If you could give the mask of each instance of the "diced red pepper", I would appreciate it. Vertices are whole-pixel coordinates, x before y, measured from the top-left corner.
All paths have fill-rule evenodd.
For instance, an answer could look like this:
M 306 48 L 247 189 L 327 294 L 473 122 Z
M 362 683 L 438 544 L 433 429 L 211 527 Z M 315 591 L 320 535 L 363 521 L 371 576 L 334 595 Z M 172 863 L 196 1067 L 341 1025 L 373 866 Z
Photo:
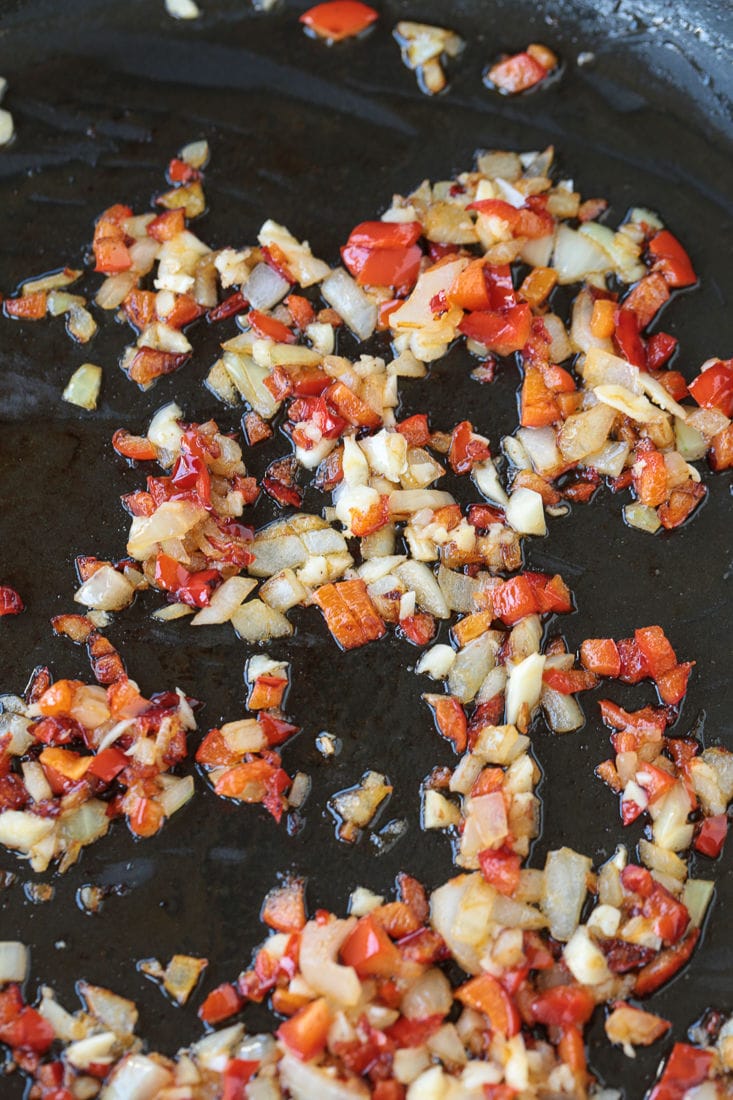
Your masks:
M 446 293 L 446 305 L 470 311 L 492 310 L 492 303 L 489 284 L 486 274 L 486 262 L 482 259 L 475 259 L 468 264 L 456 277 L 452 285 Z
M 170 240 L 185 230 L 185 212 L 183 208 L 167 210 L 158 215 L 147 225 L 146 233 L 161 243 Z
M 180 158 L 173 158 L 169 163 L 166 172 L 167 178 L 171 184 L 177 184 L 186 183 L 200 179 L 201 175 L 200 171 Z
M 188 359 L 188 353 L 177 353 L 165 352 L 142 346 L 136 354 L 127 368 L 128 377 L 140 385 L 146 385 L 160 376 L 174 372 Z
M 402 222 L 368 221 L 359 224 L 351 231 L 347 244 L 355 247 L 376 250 L 392 250 L 410 247 L 417 243 L 423 232 L 421 222 Z
M 300 727 L 265 711 L 261 711 L 258 717 L 269 746 L 274 747 L 283 743 L 300 730 Z
M 516 94 L 530 89 L 546 78 L 548 71 L 542 64 L 527 52 L 523 51 L 500 61 L 489 69 L 486 78 L 492 84 L 504 94 Z
M 419 1019 L 400 1017 L 396 1022 L 386 1029 L 386 1033 L 393 1042 L 400 1048 L 411 1048 L 423 1046 L 431 1036 L 439 1030 L 443 1023 L 444 1017 L 438 1014 L 433 1015 Z
M 0 585 L 0 617 L 20 614 L 24 609 L 24 604 L 20 596 L 12 587 L 4 585 Z
M 654 992 L 674 976 L 690 958 L 700 935 L 700 928 L 693 928 L 687 934 L 683 940 L 663 950 L 653 959 L 642 968 L 637 975 L 634 990 L 636 996 L 645 996 Z
M 399 966 L 400 958 L 399 952 L 380 924 L 369 914 L 359 919 L 355 927 L 341 947 L 340 954 L 345 965 L 353 967 L 360 978 L 373 977 L 389 977 L 394 974 Z
M 648 801 L 650 805 L 666 794 L 677 781 L 673 775 L 650 763 L 644 763 L 636 774 L 637 783 L 647 792 Z
M 638 329 L 644 330 L 652 321 L 661 307 L 669 300 L 670 294 L 667 282 L 659 272 L 653 272 L 640 280 L 623 301 L 623 309 L 632 311 L 636 316 L 638 324 Z
M 657 507 L 665 501 L 668 495 L 667 482 L 667 472 L 663 454 L 651 447 L 641 451 L 637 447 L 637 458 L 632 468 L 632 483 L 640 502 L 650 507 Z
M 595 688 L 598 683 L 596 675 L 591 671 L 574 669 L 565 670 L 549 667 L 543 671 L 543 681 L 549 688 L 562 694 L 574 694 L 578 692 Z
M 662 525 L 666 529 L 673 529 L 684 523 L 694 510 L 706 496 L 707 490 L 703 484 L 691 479 L 672 489 L 667 500 L 658 507 L 657 514 Z
M 549 1027 L 565 1028 L 584 1025 L 590 1018 L 595 1008 L 595 1002 L 589 988 L 578 985 L 556 985 L 537 995 L 531 1002 L 531 1010 L 533 1017 L 537 1022 Z
M 261 918 L 265 924 L 277 931 L 292 934 L 301 931 L 306 923 L 306 916 L 304 890 L 304 879 L 290 878 L 285 884 L 270 891 L 264 901 L 261 913 Z
M 88 774 L 96 777 L 104 783 L 109 783 L 125 768 L 130 764 L 130 760 L 124 752 L 114 746 L 110 746 L 95 755 L 88 768 Z
M 729 425 L 713 437 L 708 454 L 708 458 L 711 468 L 716 472 L 731 468 L 733 464 L 733 425 Z
M 332 41 L 338 41 L 359 35 L 378 19 L 378 13 L 372 8 L 358 0 L 329 0 L 308 10 L 300 16 L 300 22 L 320 37 Z
M 214 1025 L 232 1016 L 242 1008 L 243 1000 L 232 984 L 224 983 L 208 994 L 198 1011 L 198 1017 L 208 1024 Z
M 677 665 L 677 659 L 674 651 L 662 628 L 658 626 L 651 626 L 635 630 L 635 640 L 652 677 L 655 681 L 664 673 L 668 672 Z
M 498 311 L 479 311 L 466 315 L 459 326 L 459 330 L 468 337 L 487 347 L 491 351 L 498 355 L 507 356 L 522 349 L 529 338 L 532 318 L 530 307 L 523 303 Z
M 537 367 L 529 365 L 525 367 L 520 400 L 520 419 L 522 427 L 542 427 L 552 425 L 562 418 L 560 409 L 551 391 L 548 387 L 543 376 L 543 372 Z
M 273 317 L 256 309 L 251 309 L 247 315 L 247 320 L 258 336 L 282 343 L 291 344 L 296 342 L 296 336 L 287 325 Z
M 669 231 L 665 229 L 656 234 L 649 242 L 648 248 L 650 255 L 654 260 L 653 270 L 661 272 L 669 286 L 676 288 L 690 286 L 698 281 L 690 259 L 686 251 L 680 243 Z
M 513 625 L 521 619 L 528 615 L 537 613 L 538 609 L 537 602 L 534 590 L 526 576 L 520 575 L 511 578 L 495 588 L 491 593 L 494 615 L 509 626 Z
M 661 701 L 670 706 L 675 706 L 680 703 L 686 693 L 689 678 L 694 662 L 684 662 L 660 676 L 656 681 L 656 686 Z
M 716 408 L 729 418 L 733 417 L 733 359 L 719 361 L 700 373 L 689 385 L 689 391 L 700 406 L 707 408 Z
M 199 608 L 207 606 L 214 588 L 222 577 L 218 570 L 209 569 L 191 573 L 175 559 L 159 551 L 155 564 L 155 585 L 175 595 L 177 600 Z
M 321 586 L 314 593 L 313 600 L 321 609 L 328 627 L 338 644 L 344 649 L 356 648 L 383 636 L 385 628 L 366 590 L 366 586 L 362 580 L 349 580 Z
M 209 309 L 206 315 L 207 321 L 214 323 L 226 319 L 239 313 L 243 312 L 249 308 L 249 303 L 240 290 L 230 295 L 216 306 Z
M 404 436 L 408 440 L 408 444 L 413 447 L 425 447 L 429 444 L 431 437 L 430 430 L 428 424 L 428 418 L 426 414 L 416 414 L 396 424 L 397 431 Z
M 675 1043 L 667 1062 L 662 1076 L 649 1095 L 649 1100 L 683 1100 L 689 1090 L 703 1083 L 709 1076 L 714 1064 L 715 1056 L 714 1051 L 700 1049 L 685 1043 Z
M 613 639 L 587 639 L 581 644 L 580 653 L 580 660 L 584 667 L 597 675 L 617 678 L 621 671 L 621 661 L 617 645 Z
M 290 1052 L 303 1061 L 310 1061 L 324 1050 L 331 1022 L 331 1013 L 325 998 L 320 998 L 311 1002 L 278 1027 L 276 1034 Z
M 381 416 L 368 405 L 344 383 L 340 381 L 336 381 L 325 390 L 324 396 L 329 405 L 346 421 L 356 427 L 379 428 L 382 422 Z
M 662 332 L 653 334 L 647 341 L 646 356 L 646 364 L 649 371 L 656 371 L 668 362 L 677 348 L 678 340 L 669 334 Z
M 517 208 L 502 199 L 490 199 L 478 200 L 468 205 L 467 209 L 477 211 L 481 214 L 500 218 L 510 226 L 514 236 L 536 239 L 549 235 L 554 229 L 554 219 L 546 209 L 546 200 L 541 196 L 532 196 L 527 199 L 523 207 Z M 493 308 L 497 308 L 493 302 Z
M 622 308 L 615 314 L 615 322 L 614 343 L 619 355 L 638 368 L 646 369 L 646 352 L 639 333 L 640 326 L 635 312 L 626 308 Z
M 417 646 L 423 646 L 428 644 L 434 636 L 436 631 L 436 625 L 434 617 L 430 614 L 425 612 L 417 612 L 410 616 L 400 619 L 399 626 L 408 641 Z
M 521 1025 L 519 1014 L 513 1000 L 497 979 L 487 973 L 483 973 L 458 988 L 455 992 L 455 996 L 464 1006 L 483 1013 L 488 1017 L 492 1028 L 506 1038 L 510 1038 L 519 1032 Z
M 163 810 L 160 804 L 147 797 L 140 797 L 136 801 L 132 810 L 128 815 L 128 824 L 130 829 L 135 835 L 143 837 L 150 837 L 156 834 L 162 826 L 164 818 Z
M 38 320 L 45 316 L 47 307 L 47 293 L 43 291 L 37 291 L 18 298 L 6 298 L 3 304 L 6 315 L 17 319 L 28 320 Z
M 616 643 L 621 661 L 621 669 L 619 677 L 625 683 L 635 684 L 650 676 L 650 672 L 645 659 L 634 639 L 621 639 Z
M 435 722 L 439 733 L 454 744 L 454 750 L 459 754 L 465 751 L 467 744 L 467 720 L 465 712 L 459 700 L 455 696 L 432 694 L 425 694 L 423 697 L 433 711 Z
M 655 882 L 650 896 L 646 899 L 642 908 L 642 915 L 653 921 L 654 932 L 662 939 L 665 944 L 676 944 L 684 934 L 689 924 L 689 913 L 685 905 L 677 899 L 660 884 Z
M 458 474 L 469 473 L 475 464 L 484 461 L 490 457 L 490 453 L 487 441 L 475 435 L 470 421 L 462 421 L 453 429 L 448 458 L 453 471 Z
M 423 253 L 419 245 L 393 249 L 361 247 L 348 243 L 341 251 L 342 258 L 346 267 L 360 285 L 408 288 L 413 286 L 418 276 Z
M 247 702 L 247 709 L 252 710 L 264 710 L 278 707 L 281 705 L 284 692 L 288 684 L 288 678 L 269 674 L 262 674 L 255 681 L 251 688 Z
M 315 311 L 309 300 L 301 295 L 292 294 L 285 298 L 284 303 L 288 309 L 295 324 L 302 333 L 315 319 Z
M 478 853 L 479 865 L 484 878 L 501 893 L 507 896 L 513 896 L 519 886 L 521 862 L 520 856 L 507 848 L 503 847 L 499 849 L 487 849 Z
M 222 1100 L 246 1100 L 247 1094 L 246 1084 L 258 1069 L 260 1062 L 235 1058 L 231 1058 L 227 1063 L 223 1076 L 223 1085 Z
M 347 425 L 347 421 L 331 411 L 324 398 L 319 396 L 303 396 L 297 398 L 290 403 L 288 410 L 288 417 L 295 424 L 307 423 L 318 429 L 322 438 L 333 439 L 339 438 Z M 308 448 L 307 443 L 312 442 L 304 432 L 302 440 L 295 430 L 292 435 L 298 445 Z
M 719 814 L 703 819 L 693 845 L 696 851 L 712 859 L 717 858 L 721 852 L 728 832 L 728 819 L 726 814 Z
M 48 1021 L 35 1009 L 23 1003 L 18 985 L 11 985 L 0 993 L 0 1040 L 10 1046 L 19 1050 L 42 1054 L 50 1047 L 55 1037 L 54 1029 Z
M 154 461 L 157 457 L 157 448 L 147 438 L 133 435 L 125 429 L 120 428 L 115 431 L 112 438 L 113 449 L 119 454 L 128 459 L 139 461 Z

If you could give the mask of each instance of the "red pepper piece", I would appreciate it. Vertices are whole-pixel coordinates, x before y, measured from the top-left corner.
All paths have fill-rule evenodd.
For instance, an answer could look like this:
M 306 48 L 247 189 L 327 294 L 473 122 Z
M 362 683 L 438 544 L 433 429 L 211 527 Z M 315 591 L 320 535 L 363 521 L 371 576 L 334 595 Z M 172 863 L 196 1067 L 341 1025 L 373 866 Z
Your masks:
M 139 461 L 151 461 L 157 459 L 157 449 L 147 438 L 133 435 L 125 429 L 120 428 L 115 431 L 112 438 L 113 449 L 122 456 L 129 459 Z
M 10 615 L 19 615 L 24 609 L 24 604 L 19 594 L 11 586 L 0 585 L 0 617 Z
M 431 435 L 428 424 L 428 418 L 426 414 L 416 414 L 396 424 L 397 431 L 404 435 L 407 440 L 409 445 L 413 447 L 425 447 L 430 443 Z
M 696 851 L 712 859 L 717 858 L 721 852 L 728 832 L 728 819 L 726 814 L 720 814 L 703 819 L 694 842 L 694 847 Z
M 595 1008 L 595 1003 L 592 995 L 587 987 L 576 985 L 557 985 L 537 995 L 531 1002 L 531 1012 L 535 1021 L 549 1027 L 565 1028 L 584 1025 L 590 1018 Z
M 678 344 L 678 340 L 669 334 L 661 332 L 655 334 L 648 339 L 646 351 L 647 369 L 654 372 L 667 363 L 674 353 Z M 684 392 L 681 396 L 685 396 Z
M 479 853 L 479 865 L 484 878 L 501 893 L 511 897 L 516 891 L 519 886 L 521 862 L 519 855 L 507 848 L 503 847 L 499 849 L 487 849 Z
M 188 359 L 188 353 L 175 353 L 165 352 L 146 347 L 142 347 L 136 354 L 127 368 L 128 377 L 143 387 L 160 376 L 174 372 Z
M 296 342 L 296 337 L 290 328 L 282 322 L 258 310 L 252 309 L 247 316 L 248 323 L 260 337 L 267 338 L 280 343 L 292 344 Z
M 584 667 L 597 675 L 617 678 L 621 671 L 621 660 L 617 645 L 613 639 L 586 639 L 582 644 L 580 650 L 580 660 Z
M 538 60 L 526 52 L 522 51 L 499 62 L 489 69 L 485 79 L 493 85 L 504 94 L 516 94 L 530 89 L 546 78 L 548 71 Z
M 598 684 L 598 680 L 595 674 L 586 670 L 571 669 L 566 670 L 551 668 L 546 668 L 543 673 L 543 682 L 550 688 L 562 694 L 574 694 L 578 692 L 595 688 Z
M 656 680 L 664 673 L 668 672 L 677 665 L 677 659 L 673 648 L 660 626 L 650 626 L 635 630 L 635 641 L 646 663 L 652 678 Z
M 669 231 L 665 229 L 656 234 L 650 241 L 648 246 L 649 254 L 654 260 L 653 270 L 661 272 L 669 286 L 676 288 L 690 286 L 698 281 L 690 259 L 686 251 L 680 243 Z
M 191 573 L 175 559 L 159 551 L 155 564 L 155 582 L 156 586 L 175 595 L 176 599 L 191 606 L 201 608 L 208 605 L 213 590 L 221 579 L 221 575 L 218 570 L 209 569 Z
M 360 285 L 383 286 L 398 288 L 409 288 L 413 286 L 418 276 L 423 253 L 418 245 L 392 249 L 359 247 L 352 244 L 348 244 L 341 249 L 342 258 L 346 267 Z
M 459 326 L 459 330 L 465 335 L 483 345 L 496 354 L 506 356 L 522 349 L 530 336 L 532 317 L 530 307 L 524 303 L 499 311 L 479 311 L 466 315 Z
M 355 969 L 360 978 L 373 977 L 388 977 L 394 974 L 400 963 L 399 952 L 387 934 L 372 914 L 361 917 L 339 951 L 344 964 Z
M 681 702 L 685 695 L 690 674 L 695 662 L 684 662 L 669 671 L 661 675 L 656 681 L 657 690 L 661 701 L 670 706 L 675 706 Z
M 729 418 L 733 417 L 733 359 L 723 361 L 719 361 L 700 373 L 689 385 L 689 391 L 700 406 L 707 408 L 716 408 Z
M 226 319 L 239 313 L 243 312 L 249 308 L 249 303 L 240 290 L 230 295 L 216 306 L 209 309 L 206 315 L 207 321 L 214 323 Z
M 18 298 L 6 298 L 3 304 L 7 316 L 23 320 L 38 320 L 45 316 L 47 307 L 47 294 L 44 290 L 35 292 Z
M 315 310 L 308 299 L 300 295 L 295 294 L 291 294 L 283 300 L 286 307 L 287 307 L 296 326 L 303 332 L 315 319 Z
M 105 783 L 109 783 L 131 763 L 130 759 L 120 750 L 114 746 L 110 746 L 95 755 L 87 771 L 87 775 L 93 775 Z
M 513 1000 L 497 979 L 488 973 L 484 973 L 470 980 L 456 990 L 454 996 L 465 1006 L 488 1016 L 492 1029 L 509 1039 L 520 1031 L 521 1024 L 519 1014 Z
M 654 992 L 674 976 L 690 958 L 700 935 L 699 928 L 693 928 L 687 934 L 683 940 L 663 950 L 637 974 L 634 992 L 636 996 L 645 996 Z
M 425 612 L 418 612 L 410 616 L 400 619 L 399 626 L 408 641 L 417 646 L 423 646 L 428 644 L 434 636 L 436 631 L 436 624 L 433 616 Z
M 223 1074 L 223 1087 L 222 1100 L 246 1100 L 247 1094 L 246 1084 L 259 1067 L 260 1062 L 233 1058 L 228 1061 Z
M 475 436 L 472 425 L 469 421 L 462 421 L 453 429 L 448 458 L 453 471 L 457 474 L 469 473 L 475 464 L 490 458 L 490 451 L 486 440 Z
M 310 1061 L 323 1051 L 325 1047 L 331 1022 L 331 1015 L 326 998 L 320 998 L 309 1003 L 288 1020 L 281 1024 L 276 1033 L 278 1037 L 293 1055 L 304 1061 Z
M 198 1017 L 208 1024 L 214 1025 L 228 1018 L 240 1010 L 243 1001 L 236 989 L 229 983 L 224 983 L 208 994 L 198 1011 Z
M 463 707 L 458 699 L 449 695 L 426 694 L 422 696 L 432 709 L 437 729 L 445 738 L 453 743 L 455 751 L 460 754 L 465 751 L 467 744 L 467 719 Z
M 661 307 L 669 300 L 670 294 L 667 283 L 661 273 L 654 272 L 641 279 L 625 298 L 623 302 L 623 309 L 632 311 L 636 316 L 639 330 L 643 330 L 650 324 Z
M 639 334 L 640 328 L 636 313 L 629 309 L 623 307 L 615 313 L 615 322 L 614 343 L 620 356 L 640 369 L 646 370 L 646 353 L 644 345 Z
M 621 639 L 617 643 L 621 664 L 621 669 L 619 677 L 625 683 L 635 684 L 650 676 L 650 672 L 645 659 L 634 639 Z
M 378 13 L 372 8 L 358 0 L 329 0 L 308 10 L 299 17 L 301 23 L 317 35 L 329 41 L 338 41 L 359 35 L 378 19 Z
M 708 1077 L 715 1061 L 715 1053 L 710 1050 L 703 1050 L 684 1043 L 675 1043 L 664 1070 L 662 1076 L 649 1095 L 649 1100 L 682 1100 L 689 1090 L 705 1081 Z
M 560 409 L 550 389 L 547 385 L 543 376 L 543 372 L 537 367 L 527 365 L 525 369 L 520 398 L 520 422 L 523 427 L 543 427 L 551 425 L 561 419 Z
M 146 233 L 161 243 L 170 240 L 185 230 L 185 214 L 184 209 L 178 208 L 165 211 L 157 216 L 147 225 Z
M 439 1014 L 435 1014 L 421 1019 L 412 1019 L 405 1017 L 400 1017 L 396 1022 L 386 1029 L 386 1033 L 392 1041 L 396 1043 L 399 1048 L 411 1048 L 423 1046 L 432 1035 L 442 1026 L 444 1017 Z

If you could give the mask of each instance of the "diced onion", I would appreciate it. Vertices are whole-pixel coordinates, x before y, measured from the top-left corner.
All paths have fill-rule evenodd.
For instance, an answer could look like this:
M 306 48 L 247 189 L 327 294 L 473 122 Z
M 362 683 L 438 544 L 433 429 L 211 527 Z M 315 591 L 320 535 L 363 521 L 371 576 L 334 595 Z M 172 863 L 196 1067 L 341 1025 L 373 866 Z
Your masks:
M 228 622 L 256 585 L 256 581 L 251 578 L 236 576 L 230 578 L 214 591 L 207 606 L 200 610 L 191 621 L 191 625 L 200 626 Z
M 96 409 L 102 378 L 102 368 L 94 364 L 84 363 L 72 375 L 63 392 L 63 400 L 88 410 Z
M 74 596 L 74 601 L 85 605 L 96 610 L 111 611 L 120 611 L 131 603 L 135 593 L 135 589 L 124 575 L 110 565 L 103 565 L 93 573 L 91 577 L 78 589 Z
M 29 956 L 28 949 L 24 944 L 16 941 L 1 941 L 0 946 L 0 983 L 16 982 L 23 983 L 27 977 Z
M 327 303 L 339 313 L 345 323 L 360 340 L 367 340 L 373 333 L 377 323 L 377 308 L 349 274 L 342 268 L 336 268 L 321 285 L 321 292 Z

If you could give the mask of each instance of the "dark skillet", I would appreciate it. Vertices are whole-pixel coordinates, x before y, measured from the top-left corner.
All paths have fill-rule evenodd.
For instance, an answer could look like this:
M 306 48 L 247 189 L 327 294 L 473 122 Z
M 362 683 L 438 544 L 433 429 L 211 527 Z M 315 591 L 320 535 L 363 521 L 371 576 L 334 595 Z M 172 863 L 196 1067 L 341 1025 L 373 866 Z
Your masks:
M 4 2 L 0 42 L 0 72 L 10 80 L 8 100 L 19 132 L 13 147 L 0 154 L 1 288 L 7 292 L 23 277 L 80 260 L 95 214 L 115 200 L 145 208 L 167 160 L 184 141 L 206 134 L 214 152 L 205 187 L 211 210 L 200 223 L 200 234 L 213 245 L 250 242 L 265 215 L 283 221 L 331 260 L 354 223 L 379 211 L 393 192 L 467 167 L 476 147 L 558 148 L 562 174 L 572 175 L 583 194 L 609 196 L 613 224 L 633 202 L 657 207 L 689 247 L 704 283 L 669 307 L 663 325 L 681 339 L 680 367 L 691 377 L 704 357 L 731 354 L 730 255 L 733 239 L 729 179 L 731 142 L 730 23 L 717 3 L 680 4 L 663 18 L 656 3 L 559 3 L 547 17 L 535 3 L 384 3 L 382 21 L 367 39 L 331 49 L 303 37 L 294 4 L 266 17 L 253 14 L 244 0 L 200 0 L 207 16 L 197 23 L 175 24 L 157 1 Z M 58 880 L 53 904 L 30 905 L 20 883 L 37 879 L 6 852 L 0 859 L 20 880 L 2 895 L 2 939 L 20 938 L 33 946 L 31 984 L 49 981 L 69 1007 L 75 1006 L 74 981 L 82 976 L 134 998 L 142 1008 L 141 1033 L 167 1052 L 200 1034 L 194 1008 L 177 1011 L 134 969 L 137 959 L 183 951 L 211 958 L 204 988 L 236 975 L 261 937 L 257 911 L 264 892 L 290 867 L 308 876 L 310 903 L 340 909 L 357 883 L 385 892 L 401 868 L 435 886 L 452 870 L 448 842 L 419 833 L 418 782 L 434 764 L 451 758 L 418 700 L 424 684 L 408 670 L 416 650 L 394 640 L 342 655 L 325 638 L 315 611 L 297 613 L 294 643 L 269 649 L 292 657 L 295 677 L 287 709 L 305 730 L 284 755 L 288 768 L 308 771 L 315 781 L 302 832 L 291 836 L 261 809 L 224 804 L 199 783 L 197 797 L 156 839 L 136 845 L 122 825 Z M 175 396 L 193 420 L 214 416 L 229 430 L 239 421 L 200 387 L 221 331 L 197 330 L 195 362 L 143 395 L 114 366 L 127 335 L 109 322 L 86 350 L 71 344 L 58 324 L 4 324 L 0 372 L 2 580 L 20 589 L 30 610 L 0 625 L 3 690 L 21 691 L 34 664 L 49 663 L 57 675 L 87 675 L 84 653 L 50 635 L 49 616 L 71 608 L 76 553 L 120 556 L 127 524 L 116 498 L 143 480 L 112 454 L 108 440 L 117 426 L 142 429 L 155 409 Z M 574 588 L 579 611 L 557 623 L 572 649 L 586 636 L 629 633 L 637 625 L 662 622 L 682 658 L 699 661 L 678 728 L 704 723 L 705 743 L 729 743 L 730 479 L 719 476 L 696 520 L 670 537 L 653 538 L 622 526 L 619 499 L 603 494 L 527 546 L 528 565 L 562 570 Z M 204 728 L 242 712 L 244 648 L 228 630 L 151 625 L 152 595 L 119 618 L 109 632 L 145 692 L 176 684 L 207 703 L 200 720 Z M 543 770 L 544 831 L 532 859 L 541 866 L 546 848 L 570 844 L 602 861 L 622 837 L 615 800 L 591 773 L 609 747 L 592 698 L 585 729 L 558 740 L 539 727 L 534 746 Z M 733 1011 L 729 922 L 733 885 L 730 852 L 724 867 L 693 859 L 693 873 L 718 879 L 712 918 L 691 967 L 654 999 L 654 1009 L 673 1020 L 676 1040 L 708 1005 Z M 517 373 L 508 366 L 490 390 L 468 381 L 467 356 L 459 350 L 420 383 L 404 386 L 405 411 L 431 408 L 435 425 L 447 428 L 466 413 L 495 442 L 514 425 Z M 337 843 L 325 800 L 371 767 L 386 770 L 396 790 L 376 829 L 404 817 L 408 835 L 384 852 L 369 837 L 352 849 Z M 470 43 L 452 72 L 449 92 L 432 102 L 420 95 L 389 34 L 399 16 L 446 22 Z M 530 40 L 546 42 L 564 58 L 563 79 L 531 95 L 506 101 L 481 87 L 481 68 L 504 48 L 521 48 Z M 670 1043 L 658 1044 L 631 1063 L 604 1044 L 600 1021 L 591 1032 L 592 1066 L 604 1081 L 640 1098 Z M 87 358 L 106 365 L 102 404 L 96 415 L 82 414 L 58 399 L 69 373 Z M 93 918 L 74 903 L 79 886 L 89 883 L 125 887 Z M 314 735 L 325 728 L 344 739 L 340 757 L 326 765 L 314 748 Z M 286 446 L 281 437 L 251 455 L 254 473 Z M 20 1081 L 1 1085 L 3 1097 L 21 1095 Z M 246 1017 L 253 1028 L 268 1023 L 264 1010 Z M 633 693 L 637 705 L 652 701 L 650 689 Z M 580 52 L 594 52 L 593 63 L 578 67 Z

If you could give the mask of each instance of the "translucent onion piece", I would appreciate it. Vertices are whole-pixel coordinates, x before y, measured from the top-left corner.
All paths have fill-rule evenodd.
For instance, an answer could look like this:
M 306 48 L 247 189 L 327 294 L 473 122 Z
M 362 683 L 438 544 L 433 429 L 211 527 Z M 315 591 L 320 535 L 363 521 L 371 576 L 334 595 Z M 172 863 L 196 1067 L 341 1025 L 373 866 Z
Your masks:
M 72 375 L 63 392 L 63 400 L 88 410 L 96 409 L 102 378 L 102 368 L 94 364 L 84 363 Z

